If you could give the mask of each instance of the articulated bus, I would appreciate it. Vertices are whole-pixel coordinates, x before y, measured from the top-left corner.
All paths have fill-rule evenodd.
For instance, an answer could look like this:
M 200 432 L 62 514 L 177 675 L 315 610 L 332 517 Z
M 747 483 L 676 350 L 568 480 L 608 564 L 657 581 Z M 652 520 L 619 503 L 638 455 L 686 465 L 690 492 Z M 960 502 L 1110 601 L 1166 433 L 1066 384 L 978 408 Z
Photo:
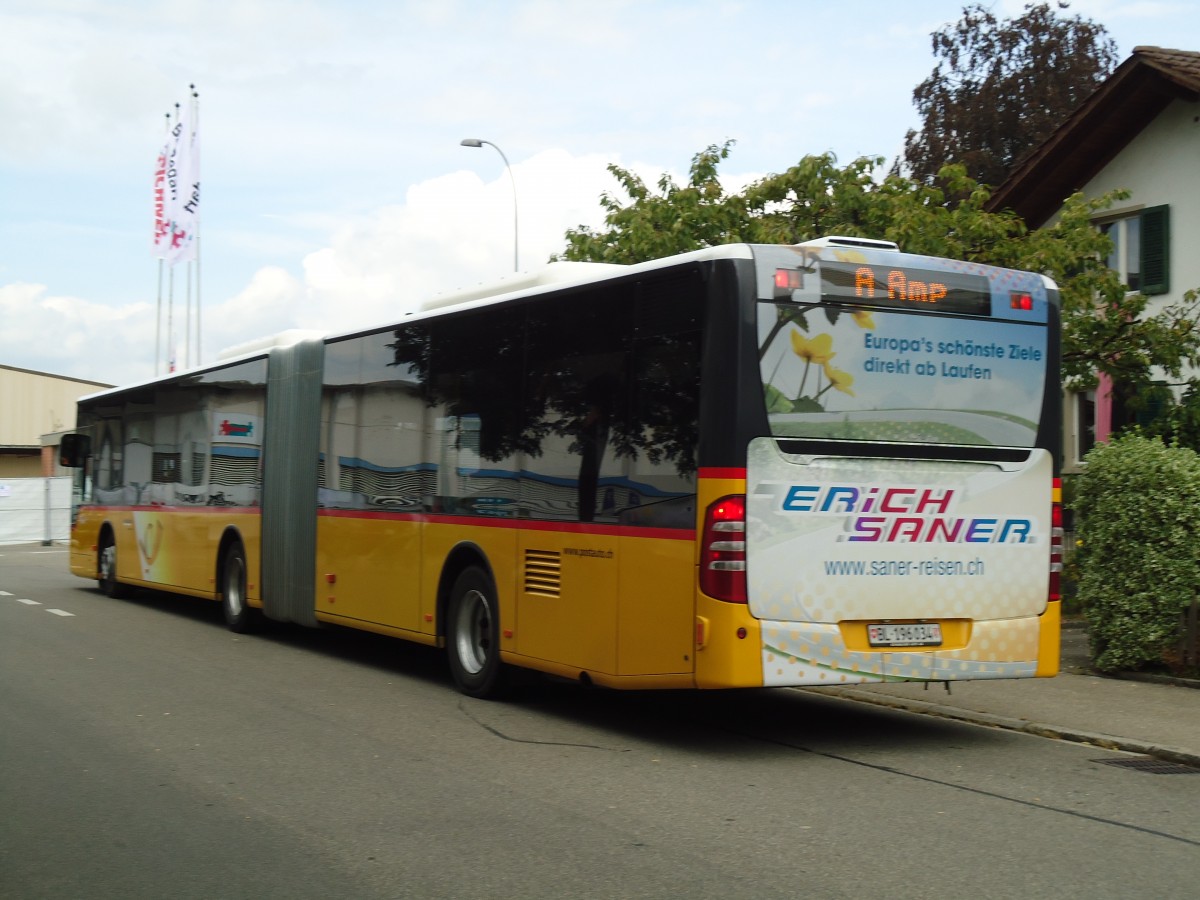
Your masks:
M 243 632 L 263 620 L 364 629 L 445 648 L 454 684 L 472 697 L 494 696 L 516 666 L 611 688 L 719 688 L 1035 677 L 1056 675 L 1059 655 L 1059 302 L 1055 283 L 1040 275 L 902 253 L 889 242 L 828 237 L 796 246 L 728 245 L 632 266 L 560 263 L 493 288 L 444 297 L 384 327 L 333 336 L 297 334 L 206 367 L 84 397 L 62 455 L 78 472 L 70 568 L 114 596 L 140 586 L 219 601 L 230 628 Z

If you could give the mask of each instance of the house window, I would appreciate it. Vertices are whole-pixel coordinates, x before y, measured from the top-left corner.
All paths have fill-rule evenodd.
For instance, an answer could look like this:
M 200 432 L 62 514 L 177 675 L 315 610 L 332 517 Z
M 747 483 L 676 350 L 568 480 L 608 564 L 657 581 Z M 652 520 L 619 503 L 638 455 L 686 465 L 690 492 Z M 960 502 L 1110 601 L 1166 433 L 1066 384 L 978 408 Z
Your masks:
M 1163 382 L 1154 382 L 1136 392 L 1131 387 L 1114 384 L 1108 398 L 1110 411 L 1109 415 L 1112 432 L 1133 426 L 1144 428 L 1152 427 L 1161 420 L 1175 401 L 1173 392 L 1170 386 Z
M 1140 241 L 1141 223 L 1140 216 L 1133 216 L 1113 221 L 1102 223 L 1098 228 L 1112 241 L 1112 249 L 1106 261 L 1107 266 L 1117 272 L 1129 291 L 1140 291 Z
M 1147 295 L 1163 294 L 1169 292 L 1169 206 L 1159 206 L 1143 210 L 1136 214 L 1106 221 L 1097 225 L 1112 241 L 1113 247 L 1106 264 L 1118 273 L 1130 291 L 1139 291 Z
M 1096 445 L 1096 390 L 1080 391 L 1073 395 L 1075 410 L 1075 433 L 1074 437 L 1075 447 L 1075 457 L 1076 461 L 1082 461 L 1088 452 Z

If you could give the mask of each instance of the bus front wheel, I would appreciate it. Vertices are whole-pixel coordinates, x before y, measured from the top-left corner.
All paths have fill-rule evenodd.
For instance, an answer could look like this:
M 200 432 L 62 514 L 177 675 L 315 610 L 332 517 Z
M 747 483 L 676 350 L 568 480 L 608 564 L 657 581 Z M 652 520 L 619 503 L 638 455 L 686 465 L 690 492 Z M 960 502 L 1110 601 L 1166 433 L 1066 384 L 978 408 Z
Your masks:
M 244 549 L 240 543 L 235 541 L 226 549 L 221 574 L 221 601 L 225 620 L 230 631 L 241 634 L 255 630 L 259 623 L 259 611 L 249 606 L 246 600 L 247 569 Z
M 111 533 L 106 532 L 100 543 L 97 563 L 99 588 L 107 596 L 114 599 L 119 599 L 128 595 L 128 587 L 117 580 L 117 551 L 114 539 Z
M 466 695 L 482 699 L 498 697 L 504 686 L 504 669 L 499 656 L 499 616 L 495 590 L 488 575 L 480 568 L 471 567 L 464 570 L 455 581 L 450 598 L 448 614 L 447 642 L 450 671 L 456 687 Z

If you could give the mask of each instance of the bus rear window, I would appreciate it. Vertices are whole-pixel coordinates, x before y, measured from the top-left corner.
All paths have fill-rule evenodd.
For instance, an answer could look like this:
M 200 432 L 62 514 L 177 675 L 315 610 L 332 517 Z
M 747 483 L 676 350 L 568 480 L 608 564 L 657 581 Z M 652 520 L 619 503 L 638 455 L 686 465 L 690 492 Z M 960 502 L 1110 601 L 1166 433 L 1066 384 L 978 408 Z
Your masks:
M 758 324 L 759 357 L 764 399 L 773 436 L 781 437 L 967 445 L 1033 447 L 1047 374 L 1048 337 L 1045 323 L 926 314 L 850 306 L 839 303 L 804 304 L 760 302 Z

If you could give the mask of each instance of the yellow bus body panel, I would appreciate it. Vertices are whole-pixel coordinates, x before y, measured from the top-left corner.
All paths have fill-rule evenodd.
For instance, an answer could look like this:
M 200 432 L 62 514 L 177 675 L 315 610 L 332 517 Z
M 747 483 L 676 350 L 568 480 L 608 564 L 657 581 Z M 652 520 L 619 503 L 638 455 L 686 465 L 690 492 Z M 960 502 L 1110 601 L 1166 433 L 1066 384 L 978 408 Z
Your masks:
M 315 611 L 320 619 L 352 626 L 366 627 L 375 625 L 412 632 L 431 631 L 431 624 L 422 622 L 422 524 L 411 519 L 399 518 L 319 515 L 318 519 L 315 579 Z
M 696 597 L 695 642 L 701 645 L 696 652 L 696 686 L 702 688 L 758 687 L 763 685 L 762 640 L 760 622 L 750 614 L 748 604 L 719 601 L 701 593 L 698 583 L 701 546 L 705 512 L 711 504 L 729 495 L 745 495 L 746 481 L 743 473 L 738 477 L 701 477 L 698 482 L 696 555 L 693 568 L 693 589 Z
M 98 544 L 100 529 L 106 515 L 92 508 L 84 507 L 79 510 L 71 527 L 69 556 L 71 573 L 80 577 L 96 580 L 98 576 Z
M 763 682 L 762 636 L 760 622 L 751 615 L 746 604 L 722 602 L 698 592 L 696 624 L 696 639 L 704 645 L 697 651 L 696 684 L 698 688 L 712 689 L 742 687 L 761 687 Z
M 496 588 L 502 632 L 501 651 L 516 651 L 516 638 L 514 632 L 517 620 L 516 583 L 517 532 L 510 528 L 458 521 L 451 522 L 429 521 L 423 527 L 424 557 L 428 562 L 421 574 L 421 616 L 423 625 L 430 633 L 445 632 L 445 627 L 439 628 L 438 615 L 439 588 L 444 567 L 456 549 L 465 549 L 483 554 Z M 454 585 L 447 584 L 447 593 Z
M 511 652 L 520 657 L 520 663 L 571 677 L 585 673 L 595 682 L 631 685 L 626 679 L 668 676 L 690 682 L 694 655 L 690 640 L 695 598 L 691 589 L 693 548 L 687 535 L 671 536 L 651 528 L 643 535 L 636 530 L 570 525 L 563 530 L 537 527 L 517 528 L 516 619 L 502 621 L 506 630 L 515 631 Z
M 439 591 L 449 592 L 453 585 L 441 583 L 449 560 L 462 549 L 484 559 L 496 586 L 501 625 L 501 651 L 508 662 L 576 679 L 585 673 L 595 683 L 622 687 L 689 686 L 693 683 L 694 551 L 690 532 L 627 529 L 601 525 L 425 519 L 371 515 L 323 515 L 319 521 L 316 581 L 318 619 L 431 643 L 447 628 L 439 619 Z
M 515 651 L 523 656 L 571 667 L 583 671 L 616 674 L 620 545 L 617 535 L 577 530 L 568 531 L 525 529 L 517 530 L 517 545 L 521 569 L 517 586 Z M 546 568 L 557 569 L 556 577 L 541 577 Z
M 1046 609 L 1039 619 L 1038 665 L 1034 677 L 1053 677 L 1059 673 L 1061 662 L 1061 601 L 1055 600 L 1048 602 Z
M 695 668 L 696 652 L 693 626 L 695 613 L 695 542 L 685 538 L 655 538 L 627 532 L 619 538 L 619 578 L 618 595 L 617 674 L 622 677 L 668 675 L 683 675 L 690 684 Z
M 117 553 L 117 579 L 123 583 L 213 599 L 217 598 L 217 555 L 222 536 L 231 529 L 237 532 L 247 555 L 247 601 L 250 606 L 261 607 L 260 573 L 260 517 L 257 511 L 212 509 L 173 508 L 83 507 L 79 512 L 71 537 L 71 572 L 82 577 L 94 579 L 98 577 L 98 545 L 102 529 L 106 523 L 113 531 Z

